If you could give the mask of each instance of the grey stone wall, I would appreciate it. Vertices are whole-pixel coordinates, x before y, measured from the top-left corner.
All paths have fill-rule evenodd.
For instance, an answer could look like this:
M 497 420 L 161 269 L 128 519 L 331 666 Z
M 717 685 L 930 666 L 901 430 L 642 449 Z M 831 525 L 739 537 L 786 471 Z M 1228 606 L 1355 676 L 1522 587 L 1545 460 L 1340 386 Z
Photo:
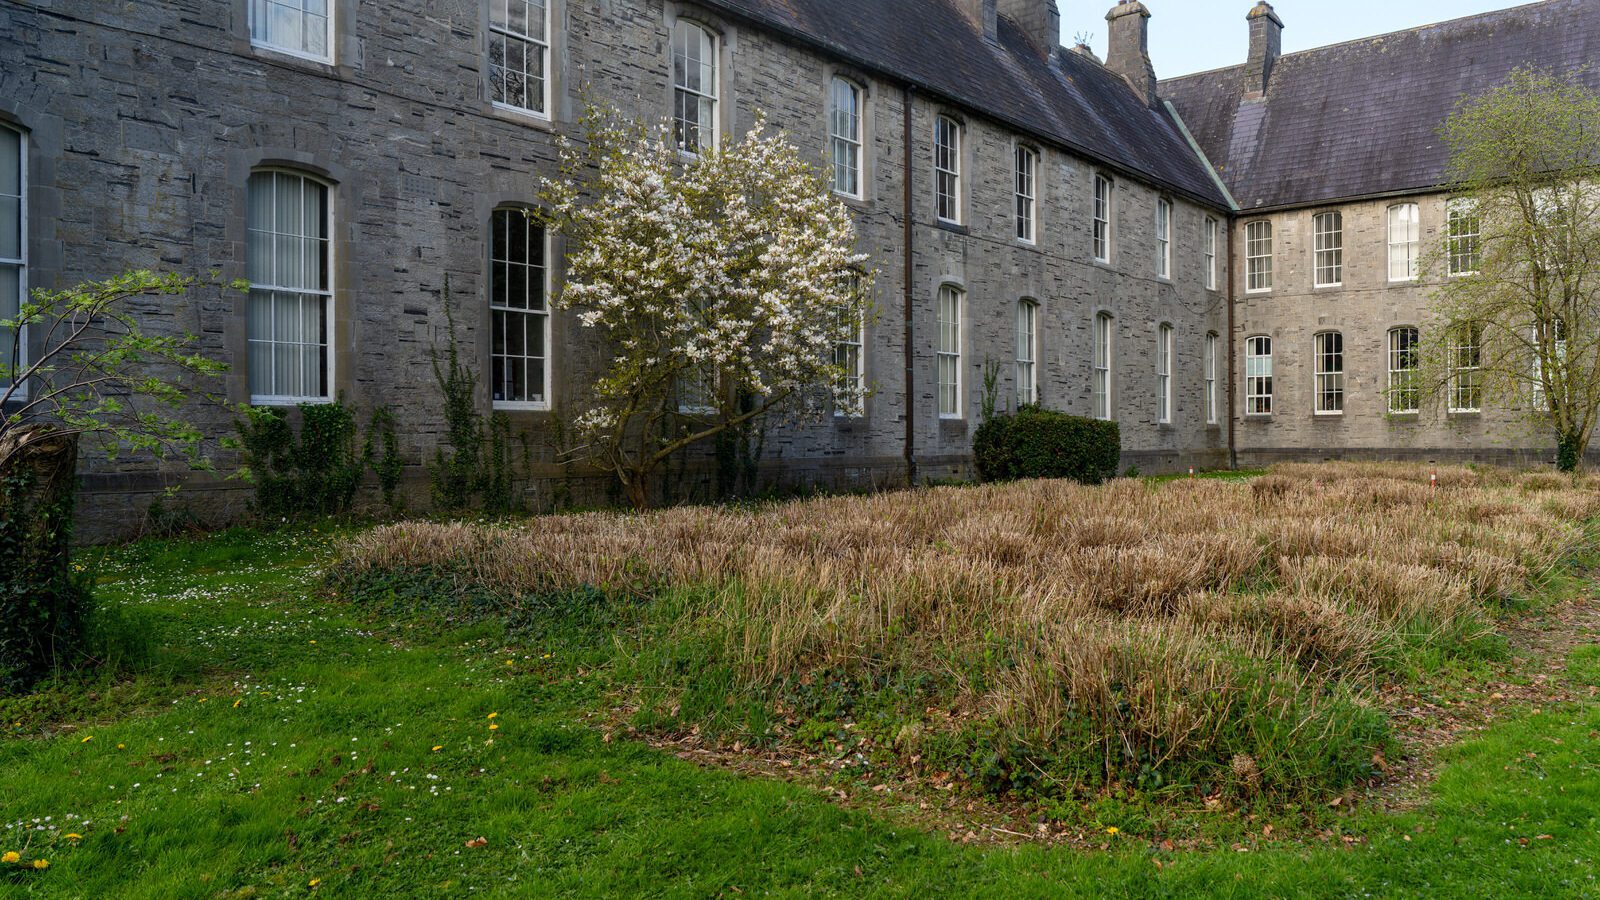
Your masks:
M 1418 327 L 1424 341 L 1438 340 L 1434 295 L 1443 276 L 1437 255 L 1444 241 L 1447 195 L 1435 194 L 1377 199 L 1238 218 L 1235 230 L 1236 317 L 1237 443 L 1241 464 L 1291 458 L 1323 459 L 1330 454 L 1369 458 L 1374 454 L 1398 458 L 1492 461 L 1516 460 L 1549 462 L 1556 442 L 1529 421 L 1525 411 L 1498 407 L 1491 401 L 1481 413 L 1450 414 L 1439 404 L 1423 403 L 1419 415 L 1387 414 L 1388 332 L 1395 327 Z M 1313 358 L 1315 334 L 1336 330 L 1344 335 L 1346 390 L 1344 414 L 1335 416 L 1314 414 Z M 1387 211 L 1395 204 L 1417 202 L 1421 214 L 1420 245 L 1426 265 L 1416 283 L 1389 281 Z M 1273 337 L 1275 378 L 1274 415 L 1244 416 L 1244 342 L 1254 334 Z M 1315 288 L 1313 265 L 1313 216 L 1334 209 L 1343 213 L 1344 273 L 1339 287 Z M 1274 225 L 1274 287 L 1270 292 L 1246 292 L 1245 230 L 1250 222 L 1269 219 Z
M 538 175 L 555 172 L 557 134 L 572 133 L 585 91 L 643 119 L 660 120 L 670 111 L 669 22 L 691 14 L 722 33 L 724 129 L 741 134 L 761 109 L 809 155 L 823 159 L 828 81 L 839 70 L 867 87 L 867 191 L 855 208 L 863 247 L 877 271 L 877 319 L 867 328 L 867 376 L 873 392 L 864 416 L 775 429 L 766 440 L 769 477 L 799 485 L 875 487 L 904 480 L 905 415 L 915 415 L 915 449 L 923 478 L 966 473 L 986 359 L 1004 364 L 1003 399 L 1012 397 L 1015 305 L 1023 296 L 1040 302 L 1040 383 L 1045 406 L 1089 414 L 1093 315 L 1103 309 L 1116 315 L 1115 398 L 1129 460 L 1149 469 L 1224 462 L 1225 434 L 1204 422 L 1201 357 L 1205 333 L 1225 331 L 1224 293 L 1205 289 L 1201 269 L 1203 209 L 1175 200 L 1173 280 L 1154 277 L 1156 191 L 1116 172 L 1116 253 L 1109 267 L 1091 262 L 1092 163 L 1041 145 L 1039 242 L 1027 247 L 1013 238 L 1013 134 L 971 111 L 912 94 L 914 385 L 907 391 L 904 351 L 904 93 L 901 87 L 692 5 L 660 0 L 555 1 L 553 122 L 494 109 L 485 92 L 487 6 L 476 0 L 368 4 L 339 0 L 334 64 L 315 63 L 251 47 L 243 0 L 165 0 L 138 4 L 18 1 L 0 9 L 8 39 L 0 44 L 0 115 L 31 134 L 30 281 L 52 289 L 138 267 L 244 276 L 245 185 L 252 168 L 282 164 L 332 182 L 335 207 L 334 388 L 364 416 L 377 403 L 394 407 L 415 502 L 443 422 L 428 360 L 444 329 L 442 287 L 449 276 L 464 351 L 487 369 L 485 288 L 489 213 L 500 204 L 534 204 Z M 124 533 L 163 486 L 187 484 L 186 501 L 217 520 L 242 513 L 246 491 L 148 458 L 91 454 L 85 463 L 84 529 L 91 538 Z M 552 417 L 576 412 L 599 350 L 571 316 L 553 319 L 553 413 L 512 412 L 515 428 L 532 436 L 535 506 L 568 496 L 602 501 L 614 493 L 557 465 Z M 246 297 L 215 287 L 144 309 L 147 328 L 199 334 L 203 352 L 236 365 L 221 386 L 232 402 L 246 402 Z M 934 400 L 934 295 L 947 280 L 967 290 L 964 422 L 939 421 Z M 932 117 L 951 112 L 966 124 L 968 216 L 961 230 L 934 224 Z M 1155 342 L 1162 321 L 1176 328 L 1175 411 L 1171 425 L 1156 425 Z M 703 496 L 710 481 L 702 460 L 685 465 L 672 491 Z M 231 413 L 197 403 L 187 412 L 215 436 L 231 432 Z M 236 461 L 218 452 L 224 472 Z

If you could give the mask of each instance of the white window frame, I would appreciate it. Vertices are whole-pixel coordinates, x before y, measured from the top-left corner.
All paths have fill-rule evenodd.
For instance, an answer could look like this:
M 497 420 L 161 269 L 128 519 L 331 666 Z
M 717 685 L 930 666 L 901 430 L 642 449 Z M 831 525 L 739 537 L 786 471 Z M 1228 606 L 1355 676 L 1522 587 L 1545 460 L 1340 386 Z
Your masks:
M 1319 416 L 1341 416 L 1344 412 L 1346 367 L 1342 331 L 1323 331 L 1314 334 L 1313 373 L 1314 413 Z
M 837 310 L 833 363 L 846 372 L 846 379 L 862 399 L 862 404 L 852 408 L 835 406 L 834 415 L 839 418 L 860 418 L 865 416 L 864 402 L 866 385 L 865 360 L 865 311 L 841 307 Z M 859 294 L 862 279 L 859 273 L 852 271 L 846 276 L 853 290 Z
M 1171 242 L 1173 218 L 1173 203 L 1165 198 L 1158 198 L 1156 208 L 1155 236 L 1156 242 L 1156 273 L 1158 278 L 1170 281 L 1172 270 L 1172 251 Z
M 715 150 L 720 144 L 720 86 L 722 75 L 720 35 L 710 27 L 694 19 L 678 18 L 673 25 L 669 49 L 673 97 L 673 139 L 681 153 L 695 157 L 703 150 Z M 688 83 L 688 48 L 686 43 L 680 54 L 680 35 L 686 38 L 697 34 L 704 37 L 706 54 L 710 71 L 709 85 L 702 83 L 698 89 Z M 696 128 L 697 139 L 694 148 L 687 146 L 686 139 L 690 123 Z M 685 116 L 686 104 L 692 100 L 695 105 L 696 117 L 692 124 Z
M 320 63 L 330 64 L 334 62 L 337 7 L 339 0 L 323 0 L 325 15 L 321 16 L 306 10 L 307 4 L 316 0 L 248 0 L 248 26 L 252 46 L 278 53 Z M 299 16 L 302 36 L 302 47 L 292 47 L 271 42 L 264 37 L 267 29 L 267 19 L 273 6 L 292 10 Z M 324 19 L 324 31 L 325 53 L 318 55 L 304 49 L 304 25 L 307 17 L 319 17 Z
M 17 270 L 18 290 L 15 300 L 17 307 L 17 315 L 0 315 L 0 319 L 20 317 L 21 308 L 29 296 L 29 228 L 28 219 L 29 195 L 29 133 L 23 129 L 0 123 L 0 132 L 8 132 L 16 135 L 18 144 L 18 246 L 18 255 L 14 257 L 0 256 L 0 267 L 13 268 Z M 20 327 L 14 341 L 18 356 L 11 362 L 13 374 L 20 373 L 28 365 L 28 327 Z M 25 380 L 12 391 L 11 401 L 26 401 L 28 394 L 28 385 Z M 11 381 L 0 381 L 0 396 L 10 387 Z M 9 341 L 0 344 L 0 355 L 10 351 Z
M 934 158 L 936 214 L 939 222 L 955 225 L 963 224 L 963 202 L 962 156 L 964 139 L 962 124 L 949 115 L 940 115 L 935 118 L 934 135 Z
M 1342 287 L 1343 255 L 1343 235 L 1342 212 L 1335 210 L 1316 214 L 1313 218 L 1313 260 L 1314 288 Z
M 496 259 L 494 252 L 494 231 L 501 216 L 526 215 L 526 210 L 516 207 L 500 207 L 491 213 L 489 294 L 490 328 L 490 371 L 487 380 L 494 410 L 547 411 L 551 408 L 552 365 L 551 276 L 551 239 L 548 229 L 530 220 L 527 225 L 531 250 L 534 239 L 538 241 L 541 257 L 537 266 L 531 261 L 524 263 L 509 259 Z M 518 357 L 495 351 L 494 340 L 495 316 L 539 317 L 542 331 L 542 350 L 543 394 L 538 400 L 509 400 L 495 399 L 499 386 L 494 379 L 494 364 L 497 359 L 521 359 L 526 363 L 534 358 L 524 353 Z M 496 272 L 501 264 L 523 266 L 530 270 L 524 284 L 530 292 L 527 306 L 520 307 L 504 302 L 499 295 Z M 532 306 L 533 270 L 537 270 L 539 298 L 543 308 L 535 311 Z
M 1215 217 L 1207 216 L 1205 220 L 1205 285 L 1207 290 L 1216 290 L 1218 282 L 1217 275 L 1218 235 L 1219 228 L 1218 221 Z
M 939 417 L 945 420 L 958 420 L 964 418 L 962 355 L 963 319 L 965 308 L 965 292 L 954 284 L 945 284 L 939 288 L 936 305 L 936 320 L 938 335 L 936 358 L 936 386 Z
M 1038 323 L 1039 303 L 1027 298 L 1018 301 L 1016 315 L 1016 333 L 1017 343 L 1016 366 L 1016 398 L 1018 407 L 1039 403 L 1038 370 Z
M 1531 330 L 1530 337 L 1533 347 L 1531 404 L 1536 413 L 1549 413 L 1550 409 L 1543 381 L 1545 373 L 1542 358 L 1539 352 L 1543 326 L 1535 325 Z M 1563 368 L 1567 361 L 1568 340 L 1564 320 L 1557 317 L 1547 326 L 1554 331 L 1552 351 Z
M 829 89 L 829 131 L 832 168 L 832 186 L 835 193 L 856 200 L 864 198 L 864 113 L 865 91 L 858 83 L 841 76 L 833 76 Z M 853 190 L 841 180 L 846 174 L 854 183 Z M 849 99 L 850 109 L 843 109 L 840 104 L 841 99 Z
M 1401 203 L 1390 206 L 1387 211 L 1388 243 L 1388 280 L 1392 283 L 1415 282 L 1420 276 L 1420 206 L 1416 203 Z M 1397 276 L 1397 262 L 1402 264 L 1403 271 Z
M 1040 170 L 1041 154 L 1029 146 L 1018 143 L 1015 149 L 1016 174 L 1015 194 L 1016 216 L 1016 239 L 1032 246 L 1038 242 L 1038 178 Z
M 1449 277 L 1463 277 L 1477 274 L 1481 265 L 1482 241 L 1482 220 L 1473 201 L 1463 198 L 1452 198 L 1447 205 L 1446 249 L 1448 260 L 1447 273 Z
M 490 99 L 494 107 L 545 120 L 550 120 L 551 88 L 551 52 L 552 0 L 531 0 L 539 4 L 543 12 L 543 38 L 511 29 L 508 4 L 528 3 L 529 0 L 489 0 L 489 41 Z M 508 49 L 513 42 L 523 45 L 524 54 L 537 51 L 541 74 L 537 108 L 518 104 L 495 98 L 497 91 L 503 93 L 503 80 L 510 71 L 503 56 L 500 66 L 501 78 L 496 78 L 493 49 L 496 40 L 501 40 Z M 505 9 L 506 17 L 504 24 L 496 24 L 496 12 Z M 520 73 L 524 79 L 524 97 L 528 97 L 525 84 L 529 74 L 525 71 Z
M 1093 370 L 1092 399 L 1094 418 L 1110 422 L 1115 418 L 1113 371 L 1115 350 L 1114 343 L 1114 318 L 1110 313 L 1103 312 L 1096 314 L 1093 323 Z
M 1448 412 L 1452 414 L 1474 414 L 1482 412 L 1482 328 L 1469 324 L 1453 327 L 1450 332 L 1450 369 L 1448 395 Z M 1471 386 L 1464 388 L 1463 375 L 1470 374 Z M 1467 397 L 1470 403 L 1462 403 L 1463 397 Z
M 250 385 L 252 406 L 284 406 L 331 403 L 336 393 L 336 369 L 337 323 L 333 307 L 338 267 L 338 243 L 335 236 L 337 194 L 334 185 L 316 175 L 292 168 L 265 167 L 253 170 L 249 177 L 253 179 L 259 175 L 285 176 L 300 179 L 303 187 L 307 184 L 319 185 L 326 193 L 325 225 L 327 246 L 327 283 L 321 290 L 251 282 L 249 304 L 255 304 L 255 291 L 265 291 L 274 294 L 298 294 L 303 298 L 316 297 L 322 301 L 326 342 L 323 350 L 325 394 L 293 395 L 257 392 L 255 383 L 248 376 L 251 363 L 251 345 L 259 344 L 276 345 L 278 341 L 263 341 L 253 336 L 247 326 L 247 381 Z M 302 240 L 308 239 L 305 235 L 271 232 L 276 236 L 296 237 Z M 297 345 L 308 346 L 307 342 L 301 340 Z M 249 255 L 247 239 L 247 267 Z M 249 213 L 247 208 L 247 231 Z
M 1273 222 L 1263 219 L 1247 223 L 1245 230 L 1246 272 L 1246 293 L 1269 293 L 1273 287 Z
M 1207 425 L 1219 425 L 1218 383 L 1219 345 L 1219 335 L 1215 332 L 1210 332 L 1206 335 L 1204 347 L 1204 381 Z
M 1173 380 L 1172 376 L 1175 330 L 1171 324 L 1165 323 L 1159 325 L 1156 360 L 1158 409 L 1157 424 L 1171 424 L 1173 420 Z
M 1254 335 L 1245 340 L 1245 416 L 1271 416 L 1274 412 L 1274 376 L 1273 339 L 1267 335 Z
M 1093 251 L 1096 262 L 1111 264 L 1113 254 L 1114 184 L 1110 178 L 1096 173 L 1094 184 L 1093 213 Z
M 1420 412 L 1419 352 L 1420 330 L 1412 326 L 1400 326 L 1388 330 L 1386 408 L 1391 415 L 1408 415 Z

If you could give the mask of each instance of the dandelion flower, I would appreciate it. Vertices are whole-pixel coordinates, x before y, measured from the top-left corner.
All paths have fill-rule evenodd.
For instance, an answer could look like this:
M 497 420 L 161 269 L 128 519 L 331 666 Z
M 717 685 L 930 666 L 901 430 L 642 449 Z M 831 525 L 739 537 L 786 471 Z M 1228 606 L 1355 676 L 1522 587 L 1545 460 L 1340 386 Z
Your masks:
M 37 870 L 43 870 L 48 868 L 50 864 L 46 859 L 35 859 L 32 864 L 33 868 Z
M 1120 833 L 1120 829 L 1114 826 L 1106 828 L 1106 833 L 1109 835 L 1114 836 Z
M 93 735 L 86 735 L 81 739 L 80 743 L 87 743 L 93 739 Z
M 490 731 L 498 730 L 499 726 L 497 723 L 492 723 L 488 726 Z
M 237 699 L 233 705 L 233 708 L 238 708 L 242 702 L 242 699 Z
M 126 749 L 125 744 L 121 743 L 116 744 L 118 750 Z
M 315 887 L 320 884 L 321 878 L 314 878 L 309 881 L 308 886 Z
M 69 833 L 63 836 L 67 839 L 76 841 L 82 839 L 82 835 L 77 833 Z
M 491 712 L 486 718 L 491 720 L 498 717 L 498 712 Z
M 438 752 L 443 749 L 443 745 L 436 745 L 432 747 L 432 752 Z
M 0 863 L 11 864 L 19 863 L 21 858 L 19 853 L 15 851 L 8 851 L 0 857 Z

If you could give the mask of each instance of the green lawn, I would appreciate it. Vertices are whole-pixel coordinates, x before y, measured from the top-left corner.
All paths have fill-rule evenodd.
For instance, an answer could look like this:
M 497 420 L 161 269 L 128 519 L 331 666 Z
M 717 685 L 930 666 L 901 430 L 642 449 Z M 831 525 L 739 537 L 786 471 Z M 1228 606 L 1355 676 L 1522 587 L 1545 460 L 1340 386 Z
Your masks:
M 20 852 L 24 864 L 0 867 L 0 894 L 87 897 L 244 897 L 319 892 L 352 896 L 504 895 L 1252 896 L 1580 896 L 1600 894 L 1600 704 L 1521 711 L 1446 754 L 1446 767 L 1423 807 L 1401 816 L 1361 811 L 1336 816 L 1337 835 L 1307 843 L 1264 840 L 1205 852 L 1161 851 L 1133 821 L 1108 840 L 1110 851 L 966 846 L 907 826 L 905 817 L 840 808 L 809 788 L 703 768 L 620 737 L 607 742 L 599 725 L 610 699 L 594 657 L 553 629 L 516 647 L 498 623 L 448 629 L 422 622 L 386 623 L 319 596 L 318 576 L 329 557 L 332 536 L 309 531 L 276 535 L 230 534 L 195 543 L 142 544 L 98 563 L 101 595 L 121 620 L 114 628 L 125 674 L 57 684 L 36 697 L 0 702 L 0 852 Z M 1572 678 L 1597 683 L 1597 647 L 1575 651 Z

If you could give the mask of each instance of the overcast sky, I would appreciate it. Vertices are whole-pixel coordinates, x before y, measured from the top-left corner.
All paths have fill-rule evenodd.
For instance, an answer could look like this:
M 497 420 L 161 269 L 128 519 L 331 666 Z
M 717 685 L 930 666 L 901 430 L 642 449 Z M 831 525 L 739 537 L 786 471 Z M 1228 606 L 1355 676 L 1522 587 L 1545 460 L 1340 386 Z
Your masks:
M 1276 0 L 1273 5 L 1285 23 L 1284 52 L 1292 52 L 1524 4 L 1507 0 Z M 1142 0 L 1151 11 L 1151 53 L 1158 77 L 1165 78 L 1243 63 L 1247 55 L 1248 33 L 1246 17 L 1256 0 Z M 1078 34 L 1092 35 L 1090 43 L 1103 60 L 1106 53 L 1107 23 L 1103 17 L 1116 0 L 1057 0 L 1063 15 L 1063 43 L 1070 46 Z

